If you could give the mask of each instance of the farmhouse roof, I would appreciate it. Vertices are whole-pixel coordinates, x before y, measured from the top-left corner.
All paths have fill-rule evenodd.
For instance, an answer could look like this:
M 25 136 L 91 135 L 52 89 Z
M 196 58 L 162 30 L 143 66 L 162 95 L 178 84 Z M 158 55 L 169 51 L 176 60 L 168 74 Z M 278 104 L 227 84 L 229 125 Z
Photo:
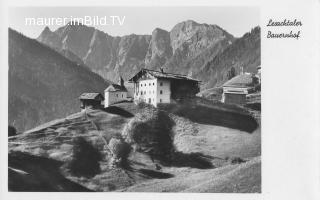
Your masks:
M 102 96 L 100 93 L 84 93 L 80 95 L 79 99 L 82 100 L 104 100 L 103 94 Z
M 128 80 L 131 82 L 137 81 L 142 75 L 147 74 L 148 74 L 156 78 L 171 79 L 176 79 L 192 81 L 200 82 L 199 80 L 195 79 L 192 78 L 185 75 L 179 74 L 169 73 L 158 71 L 146 69 L 142 69 L 130 79 Z
M 252 86 L 253 82 L 253 78 L 251 74 L 249 73 L 245 73 L 234 77 L 225 83 L 224 82 L 223 87 L 248 87 Z
M 105 90 L 105 91 L 110 92 L 116 92 L 120 91 L 127 92 L 127 91 L 126 87 L 116 84 L 112 84 L 108 86 Z

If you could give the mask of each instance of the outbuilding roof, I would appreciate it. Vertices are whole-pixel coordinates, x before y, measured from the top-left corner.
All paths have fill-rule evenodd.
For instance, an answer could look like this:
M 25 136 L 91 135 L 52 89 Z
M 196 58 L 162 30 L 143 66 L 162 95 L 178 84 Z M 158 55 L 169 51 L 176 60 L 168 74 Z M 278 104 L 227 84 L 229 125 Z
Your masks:
M 104 100 L 104 98 L 102 94 L 98 93 L 84 93 L 80 95 L 79 99 L 82 100 Z
M 127 91 L 126 87 L 116 84 L 112 84 L 108 86 L 105 90 L 107 92 L 115 92 L 120 91 L 127 92 Z
M 158 71 L 147 69 L 142 69 L 130 79 L 129 80 L 130 82 L 138 80 L 143 74 L 148 74 L 156 78 L 173 79 L 187 80 L 192 81 L 200 82 L 199 80 L 191 78 L 191 77 L 184 75 L 179 74 L 169 73 Z
M 253 82 L 253 78 L 252 74 L 248 73 L 243 73 L 245 74 L 241 74 L 236 76 L 229 80 L 225 83 L 224 82 L 223 87 L 248 87 L 252 86 Z

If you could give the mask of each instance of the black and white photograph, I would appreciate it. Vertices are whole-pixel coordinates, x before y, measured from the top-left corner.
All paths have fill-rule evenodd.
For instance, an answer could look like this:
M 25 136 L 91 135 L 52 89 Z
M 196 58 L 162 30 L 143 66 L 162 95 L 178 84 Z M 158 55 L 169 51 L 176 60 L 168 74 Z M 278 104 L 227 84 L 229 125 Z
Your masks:
M 111 192 L 155 192 L 230 193 L 261 193 L 261 45 L 258 7 L 197 7 L 192 9 L 183 7 L 161 8 L 132 7 L 78 8 L 63 7 L 59 8 L 16 7 L 9 10 L 10 19 L 8 32 L 9 69 L 8 186 L 9 191 L 58 192 L 84 192 L 88 191 Z
M 120 200 L 124 199 L 137 200 L 213 200 L 318 200 L 320 196 L 320 46 L 320 0 L 118 0 L 68 0 L 1 0 L 0 5 L 0 17 L 2 28 L 0 32 L 0 90 L 2 94 L 0 101 L 0 200 Z
M 190 8 L 146 8 L 142 7 L 130 8 L 53 8 L 19 7 L 10 9 L 9 46 L 9 129 L 8 191 L 31 191 L 80 192 L 89 191 L 110 192 L 195 192 L 218 193 L 261 193 L 261 55 L 259 9 L 255 7 L 192 8 L 193 15 Z M 102 16 L 105 12 L 113 15 Z

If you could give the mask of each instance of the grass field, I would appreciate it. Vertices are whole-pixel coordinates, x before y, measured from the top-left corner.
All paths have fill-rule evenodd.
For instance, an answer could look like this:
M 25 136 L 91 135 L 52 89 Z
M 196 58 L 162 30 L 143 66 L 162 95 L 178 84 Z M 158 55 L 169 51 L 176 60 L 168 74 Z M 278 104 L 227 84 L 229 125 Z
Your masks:
M 105 143 L 113 137 L 119 137 L 126 124 L 145 108 L 136 106 L 131 103 L 122 103 L 106 109 L 89 111 L 86 116 L 82 113 L 77 113 L 67 117 L 44 124 L 20 135 L 9 139 L 9 149 L 12 155 L 17 151 L 23 152 L 30 156 L 40 157 L 31 163 L 26 159 L 20 159 L 18 153 L 9 164 L 12 176 L 8 179 L 23 182 L 26 173 L 35 177 L 34 182 L 48 182 L 49 186 L 62 185 L 62 189 L 56 188 L 51 189 L 55 191 L 70 191 L 75 188 L 96 191 L 143 191 L 155 192 L 159 191 L 168 192 L 260 192 L 261 188 L 261 132 L 259 123 L 243 108 L 221 107 L 217 105 L 210 106 L 196 105 L 188 108 L 184 105 L 179 106 L 168 105 L 159 108 L 166 111 L 175 124 L 172 128 L 174 149 L 178 152 L 175 156 L 177 161 L 170 164 L 162 164 L 151 159 L 147 154 L 140 152 L 131 152 L 129 159 L 129 167 L 124 169 L 120 168 L 109 168 L 109 162 L 110 158 L 104 147 Z M 74 177 L 65 170 L 64 165 L 72 156 L 73 139 L 77 137 L 83 137 L 87 140 L 103 154 L 103 158 L 100 164 L 101 172 L 92 177 Z M 61 179 L 52 179 L 49 173 L 43 174 L 47 166 L 45 162 L 60 162 L 52 176 L 60 175 Z M 28 191 L 38 191 L 36 185 Z M 18 159 L 20 164 L 11 165 Z M 161 168 L 156 170 L 156 163 Z

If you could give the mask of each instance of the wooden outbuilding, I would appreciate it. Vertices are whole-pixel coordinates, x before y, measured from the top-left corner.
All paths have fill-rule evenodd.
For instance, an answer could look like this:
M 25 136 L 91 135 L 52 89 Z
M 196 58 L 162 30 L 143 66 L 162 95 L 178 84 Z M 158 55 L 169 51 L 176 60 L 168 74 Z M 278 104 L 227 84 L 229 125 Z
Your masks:
M 83 93 L 79 98 L 81 104 L 80 107 L 82 110 L 85 109 L 90 108 L 92 109 L 101 108 L 102 105 L 102 101 L 104 101 L 104 98 L 102 94 L 98 93 Z
M 225 83 L 223 86 L 222 102 L 228 104 L 236 104 L 241 105 L 246 104 L 246 97 L 250 88 L 254 87 L 254 75 L 249 73 L 245 73 L 234 77 Z

